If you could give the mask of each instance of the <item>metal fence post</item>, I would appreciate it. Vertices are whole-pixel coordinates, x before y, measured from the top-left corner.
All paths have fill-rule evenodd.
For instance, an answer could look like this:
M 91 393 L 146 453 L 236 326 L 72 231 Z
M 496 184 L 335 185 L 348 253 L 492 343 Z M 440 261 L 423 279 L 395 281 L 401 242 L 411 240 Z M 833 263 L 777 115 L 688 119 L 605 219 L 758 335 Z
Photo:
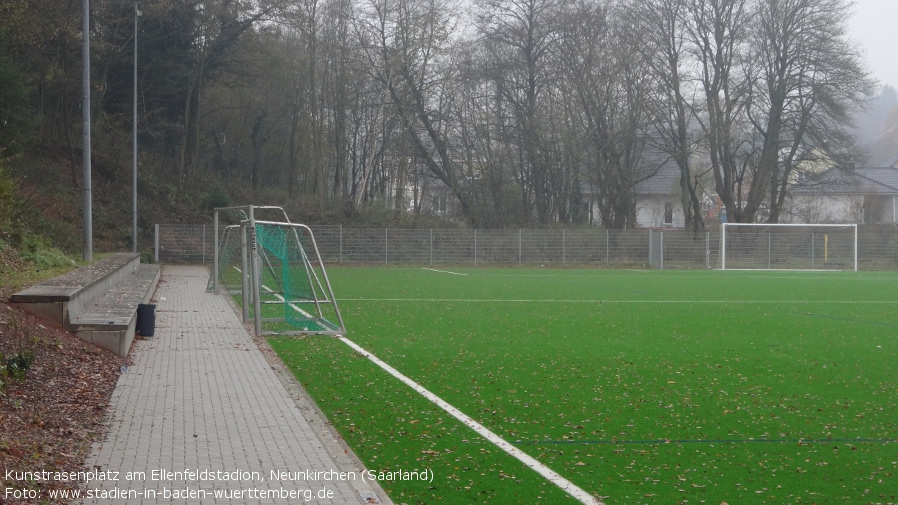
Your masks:
M 433 229 L 431 228 L 429 232 L 429 236 L 430 260 L 430 266 L 433 266 Z
M 522 263 L 522 231 L 519 227 L 519 267 Z
M 474 265 L 476 268 L 477 264 L 477 230 L 475 227 L 473 236 L 474 242 L 474 249 L 473 253 Z
M 158 223 L 154 225 L 154 257 L 156 263 L 160 263 L 159 252 L 159 225 Z
M 565 265 L 566 263 L 566 230 L 562 229 L 562 264 Z
M 811 268 L 814 269 L 815 267 L 815 235 L 812 231 L 811 236 Z
M 219 246 L 219 213 L 217 209 L 214 212 L 214 217 L 213 221 L 214 225 L 214 232 L 215 236 L 213 242 L 214 249 L 213 250 L 213 268 L 212 273 L 213 281 L 212 286 L 213 290 L 213 294 L 218 294 L 218 285 L 219 267 L 220 269 L 219 260 L 220 253 Z M 245 275 L 245 268 L 243 275 Z
M 343 251 L 343 229 L 342 225 L 343 224 L 339 225 L 339 260 L 340 264 L 344 264 Z
M 723 222 L 721 225 L 720 251 L 720 258 L 721 270 L 726 270 L 726 229 L 727 223 Z
M 606 247 L 605 262 L 607 266 L 610 262 L 610 232 L 607 228 L 605 233 L 606 237 Z
M 385 265 L 388 265 L 388 228 L 385 228 L 385 240 L 384 251 L 385 257 L 384 255 L 385 261 Z
M 705 265 L 706 269 L 710 269 L 710 232 L 706 230 L 706 246 L 705 255 L 706 263 Z

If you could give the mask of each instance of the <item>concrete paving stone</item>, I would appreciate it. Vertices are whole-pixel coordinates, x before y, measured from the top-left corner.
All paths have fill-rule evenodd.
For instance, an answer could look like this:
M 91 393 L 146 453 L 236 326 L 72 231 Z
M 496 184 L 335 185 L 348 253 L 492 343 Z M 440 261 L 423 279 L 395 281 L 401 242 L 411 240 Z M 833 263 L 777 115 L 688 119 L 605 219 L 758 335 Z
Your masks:
M 234 499 L 214 498 L 211 492 L 225 490 L 247 493 L 256 490 L 327 488 L 334 498 L 307 502 L 334 505 L 369 503 L 372 496 L 386 502 L 383 493 L 362 482 L 269 482 L 270 470 L 353 470 L 359 474 L 364 469 L 357 461 L 346 462 L 343 454 L 330 454 L 327 448 L 339 446 L 333 439 L 323 442 L 262 354 L 225 296 L 206 293 L 207 269 L 194 266 L 165 266 L 154 298 L 157 305 L 155 336 L 136 340 L 131 351 L 132 365 L 120 378 L 111 399 L 108 431 L 104 440 L 95 443 L 87 463 L 90 468 L 122 472 L 118 481 L 92 483 L 89 487 L 103 490 L 136 491 L 141 498 L 127 503 L 165 503 L 205 504 L 212 503 L 257 503 L 261 505 L 292 502 L 287 499 L 240 497 Z M 238 480 L 211 480 L 184 474 L 185 470 L 217 475 L 221 472 L 244 472 Z M 174 499 L 161 493 L 165 490 L 195 491 L 196 495 Z M 145 472 L 145 478 L 127 482 L 123 475 L 130 471 Z M 123 503 L 122 499 L 91 499 L 82 503 L 97 504 Z M 155 479 L 153 471 L 183 472 Z

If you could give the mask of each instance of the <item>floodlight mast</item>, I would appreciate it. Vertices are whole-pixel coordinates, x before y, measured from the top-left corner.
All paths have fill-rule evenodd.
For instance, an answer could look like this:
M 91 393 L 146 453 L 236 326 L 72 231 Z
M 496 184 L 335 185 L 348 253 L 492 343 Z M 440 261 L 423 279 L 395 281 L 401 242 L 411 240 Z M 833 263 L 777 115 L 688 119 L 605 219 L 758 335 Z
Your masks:
M 140 14 L 137 1 L 134 2 L 134 46 L 133 55 L 134 59 L 133 72 L 133 101 L 132 105 L 133 125 L 132 196 L 132 252 L 137 253 L 137 247 L 138 234 L 137 229 L 138 225 L 137 208 L 137 188 L 138 178 L 137 174 L 138 164 L 138 117 L 137 112 L 138 96 L 137 98 L 138 86 L 137 82 L 138 74 L 137 62 L 138 52 L 137 40 L 138 32 L 138 18 Z
M 92 262 L 93 245 L 92 224 L 92 199 L 91 164 L 91 98 L 90 93 L 91 89 L 90 70 L 90 0 L 82 0 L 83 17 L 82 22 L 82 117 L 83 126 L 82 141 L 82 162 L 83 166 L 82 191 L 83 260 L 87 262 Z

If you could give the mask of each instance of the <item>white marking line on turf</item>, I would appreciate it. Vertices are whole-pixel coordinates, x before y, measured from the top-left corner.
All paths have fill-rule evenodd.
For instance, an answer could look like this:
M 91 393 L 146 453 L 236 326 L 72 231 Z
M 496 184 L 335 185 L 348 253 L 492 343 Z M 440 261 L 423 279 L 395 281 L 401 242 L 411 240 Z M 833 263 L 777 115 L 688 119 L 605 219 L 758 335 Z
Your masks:
M 337 338 L 410 387 L 439 407 L 475 431 L 480 435 L 504 451 L 541 475 L 584 504 L 595 505 L 604 505 L 602 502 L 535 459 L 514 446 L 456 408 L 361 347 L 345 337 Z
M 303 310 L 291 302 L 289 306 L 307 318 L 314 319 L 315 317 L 307 312 Z M 263 284 L 259 284 L 269 293 L 272 294 L 279 300 L 284 303 L 286 303 L 286 299 Z
M 347 338 L 339 335 L 337 338 L 410 387 L 439 407 L 472 429 L 480 435 L 507 453 L 535 471 L 585 505 L 605 505 L 582 489 L 503 439 L 453 406 Z M 263 284 L 262 287 L 282 300 L 282 297 Z M 306 315 L 306 313 L 291 303 L 292 308 Z
M 462 276 L 467 276 L 470 274 L 441 270 L 430 268 L 421 268 L 424 270 L 432 271 L 434 272 L 443 273 Z
M 266 290 L 267 292 L 272 294 L 282 302 L 286 303 L 286 299 L 282 296 L 271 289 L 265 285 L 260 283 L 260 286 Z M 315 317 L 307 312 L 303 310 L 291 302 L 289 306 L 307 318 L 314 319 Z M 235 266 L 235 269 L 242 274 L 241 270 Z

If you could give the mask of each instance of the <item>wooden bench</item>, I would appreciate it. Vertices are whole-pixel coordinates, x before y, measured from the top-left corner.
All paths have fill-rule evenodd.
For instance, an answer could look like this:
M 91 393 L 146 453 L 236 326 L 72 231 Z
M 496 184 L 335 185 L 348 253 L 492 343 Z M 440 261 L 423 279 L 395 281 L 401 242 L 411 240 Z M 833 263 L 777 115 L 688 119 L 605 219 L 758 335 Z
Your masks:
M 74 333 L 84 340 L 108 349 L 122 356 L 127 355 L 134 337 L 137 319 L 138 304 L 149 302 L 160 277 L 159 265 L 141 264 L 139 255 L 135 253 L 117 253 L 58 277 L 50 279 L 12 295 L 9 301 L 21 308 Z

